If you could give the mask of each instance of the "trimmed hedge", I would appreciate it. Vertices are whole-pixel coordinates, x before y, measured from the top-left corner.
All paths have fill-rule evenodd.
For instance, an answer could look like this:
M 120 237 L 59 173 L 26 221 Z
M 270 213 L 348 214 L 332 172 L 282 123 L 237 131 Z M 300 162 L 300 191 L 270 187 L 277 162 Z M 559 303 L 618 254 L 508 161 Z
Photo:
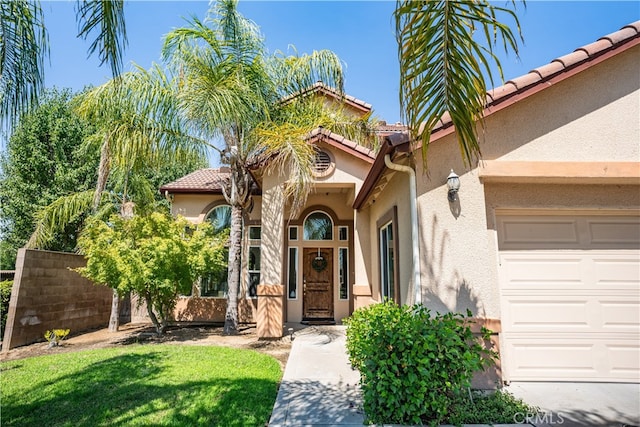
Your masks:
M 451 406 L 463 394 L 467 394 L 473 374 L 494 362 L 497 355 L 483 347 L 474 336 L 470 327 L 470 312 L 465 316 L 458 313 L 438 314 L 434 315 L 423 305 L 400 306 L 390 301 L 356 310 L 347 320 L 347 349 L 352 366 L 360 371 L 365 413 L 369 422 L 403 424 L 439 424 L 447 418 Z M 485 339 L 489 338 L 490 331 L 483 329 Z

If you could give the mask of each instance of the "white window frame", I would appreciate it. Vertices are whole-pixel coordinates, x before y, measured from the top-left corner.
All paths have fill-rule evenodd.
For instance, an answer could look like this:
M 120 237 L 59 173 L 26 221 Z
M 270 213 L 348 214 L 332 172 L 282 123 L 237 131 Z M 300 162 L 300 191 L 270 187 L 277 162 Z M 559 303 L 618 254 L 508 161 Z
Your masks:
M 344 301 L 349 299 L 350 295 L 349 288 L 349 247 L 339 247 L 338 250 L 338 299 Z M 341 275 L 342 266 L 340 262 L 341 261 L 341 257 L 343 250 L 344 252 L 345 268 Z M 346 288 L 346 297 L 342 298 L 341 288 L 343 284 L 341 280 L 344 280 L 344 284 Z
M 289 246 L 287 253 L 287 290 L 286 288 L 287 296 L 288 300 L 297 300 L 299 297 L 299 282 L 298 278 L 299 268 L 299 248 L 295 246 Z M 295 288 L 295 292 L 293 298 L 291 295 L 291 282 L 293 278 Z M 293 276 L 291 274 L 291 267 L 293 266 L 295 270 Z M 295 254 L 294 259 L 291 258 L 292 250 Z
M 335 229 L 334 231 L 335 225 L 333 219 L 327 212 L 320 210 L 316 210 L 309 213 L 304 219 L 302 223 L 302 240 L 306 242 L 325 242 L 334 241 L 335 235 Z M 305 235 L 305 225 L 310 216 L 315 214 L 320 213 L 326 216 L 329 220 L 331 224 L 330 231 L 331 229 L 331 239 L 307 239 Z
M 395 282 L 396 257 L 394 243 L 395 231 L 393 225 L 393 221 L 388 221 L 379 228 L 379 244 L 380 266 L 380 293 L 382 298 L 387 298 L 395 300 L 395 293 L 397 284 Z M 388 238 L 390 230 L 392 237 L 391 241 Z M 389 257 L 389 253 L 393 254 L 393 258 Z

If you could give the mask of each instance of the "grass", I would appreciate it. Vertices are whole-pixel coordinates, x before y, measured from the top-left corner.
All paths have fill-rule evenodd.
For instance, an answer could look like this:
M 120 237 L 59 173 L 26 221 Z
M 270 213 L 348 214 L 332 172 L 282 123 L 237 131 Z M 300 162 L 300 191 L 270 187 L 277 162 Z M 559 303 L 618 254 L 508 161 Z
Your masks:
M 281 370 L 277 359 L 253 351 L 211 346 L 153 345 L 132 345 L 121 348 L 114 348 L 50 355 L 1 363 L 0 417 L 2 426 L 32 426 L 36 425 L 59 426 L 190 426 L 197 425 L 220 426 L 263 426 L 268 420 L 275 401 Z

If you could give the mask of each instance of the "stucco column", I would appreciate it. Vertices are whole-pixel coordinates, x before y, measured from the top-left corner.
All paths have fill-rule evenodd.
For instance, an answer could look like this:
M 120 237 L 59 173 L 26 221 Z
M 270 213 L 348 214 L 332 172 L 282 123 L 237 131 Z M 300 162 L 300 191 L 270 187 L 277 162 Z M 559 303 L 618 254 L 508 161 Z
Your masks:
M 257 320 L 257 337 L 266 339 L 271 338 L 279 338 L 283 336 L 283 285 L 258 285 L 257 290 L 258 301 Z
M 259 338 L 280 338 L 283 334 L 283 303 L 284 287 L 282 283 L 284 243 L 284 221 L 285 199 L 282 185 L 279 181 L 280 177 L 265 177 L 263 184 L 262 207 L 261 272 L 260 284 L 258 288 L 257 334 Z

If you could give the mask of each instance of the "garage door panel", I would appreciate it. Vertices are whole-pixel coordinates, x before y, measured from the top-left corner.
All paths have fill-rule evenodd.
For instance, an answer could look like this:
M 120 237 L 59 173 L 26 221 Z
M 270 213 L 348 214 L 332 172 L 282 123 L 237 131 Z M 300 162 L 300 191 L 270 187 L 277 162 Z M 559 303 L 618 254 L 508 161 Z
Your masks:
M 609 288 L 615 286 L 624 286 L 633 288 L 637 288 L 637 283 L 640 282 L 640 259 L 637 254 L 620 254 L 613 257 L 612 256 L 606 257 L 602 255 L 594 254 L 592 258 L 594 266 L 595 278 L 595 285 L 604 288 Z
M 511 327 L 512 330 L 537 330 L 538 328 L 551 329 L 588 329 L 590 316 L 588 301 L 584 299 L 580 300 L 565 297 L 565 300 L 551 299 L 547 298 L 543 299 L 529 298 L 508 300 L 508 316 L 504 316 L 503 322 Z
M 510 379 L 545 381 L 562 380 L 605 381 L 636 382 L 640 381 L 640 370 L 638 366 L 638 360 L 640 356 L 640 347 L 636 345 L 629 345 L 626 340 L 612 341 L 610 337 L 597 338 L 590 336 L 583 339 L 565 337 L 558 339 L 521 337 L 508 340 L 508 345 L 504 353 L 509 355 L 508 361 L 503 362 L 511 373 Z
M 601 302 L 602 318 L 602 327 L 606 330 L 617 330 L 617 329 L 634 331 L 640 334 L 640 301 L 616 301 L 608 300 Z
M 611 247 L 617 249 L 625 248 L 626 247 L 631 249 L 636 248 L 640 239 L 640 219 L 636 218 L 622 218 L 604 219 L 597 217 L 584 219 L 589 229 L 588 238 L 589 245 L 594 248 Z
M 640 360 L 640 350 L 639 346 L 625 345 L 609 344 L 606 345 L 607 355 L 607 360 L 610 366 L 610 373 L 619 377 L 627 377 L 640 379 L 640 368 L 638 365 L 638 360 Z
M 580 256 L 568 254 L 558 257 L 551 253 L 532 256 L 528 254 L 514 253 L 501 253 L 500 260 L 503 275 L 502 282 L 505 288 L 532 288 L 548 287 L 555 289 L 562 287 L 578 287 L 582 283 L 581 262 Z
M 580 375 L 597 376 L 597 370 L 594 360 L 594 344 L 581 342 L 551 342 L 547 339 L 514 339 L 509 341 L 510 366 L 512 375 L 518 378 L 524 378 L 555 377 L 560 378 Z
M 501 215 L 496 218 L 496 223 L 500 248 L 504 250 L 561 249 L 637 249 L 640 244 L 640 216 L 628 216 L 578 215 L 574 216 L 562 215 L 545 215 L 537 216 L 515 215 Z
M 528 332 L 543 331 L 556 333 L 565 332 L 586 332 L 609 333 L 620 332 L 627 333 L 634 332 L 640 336 L 640 303 L 637 296 L 631 297 L 620 292 L 620 296 L 611 295 L 604 296 L 593 291 L 588 295 L 580 297 L 560 292 L 550 292 L 543 295 L 532 293 L 528 295 L 504 295 L 503 300 L 503 312 L 502 321 L 503 329 L 515 332 Z
M 526 245 L 527 247 L 540 245 L 542 247 L 547 247 L 551 242 L 560 246 L 557 247 L 571 247 L 579 244 L 578 226 L 576 220 L 569 218 L 558 219 L 552 218 L 544 219 L 534 222 L 528 218 L 510 217 L 498 222 L 500 228 L 501 244 L 504 247 Z
M 528 216 L 511 214 L 496 218 L 499 248 L 499 277 L 501 290 L 503 366 L 506 380 L 624 381 L 640 382 L 640 215 L 579 215 L 575 212 L 565 215 L 546 215 Z
M 625 250 L 612 254 L 602 250 L 596 251 L 573 250 L 561 251 L 505 251 L 500 253 L 500 278 L 503 289 L 537 289 L 542 288 L 555 289 L 564 288 L 593 289 L 610 290 L 615 288 L 636 290 L 640 281 L 640 257 L 637 251 Z

